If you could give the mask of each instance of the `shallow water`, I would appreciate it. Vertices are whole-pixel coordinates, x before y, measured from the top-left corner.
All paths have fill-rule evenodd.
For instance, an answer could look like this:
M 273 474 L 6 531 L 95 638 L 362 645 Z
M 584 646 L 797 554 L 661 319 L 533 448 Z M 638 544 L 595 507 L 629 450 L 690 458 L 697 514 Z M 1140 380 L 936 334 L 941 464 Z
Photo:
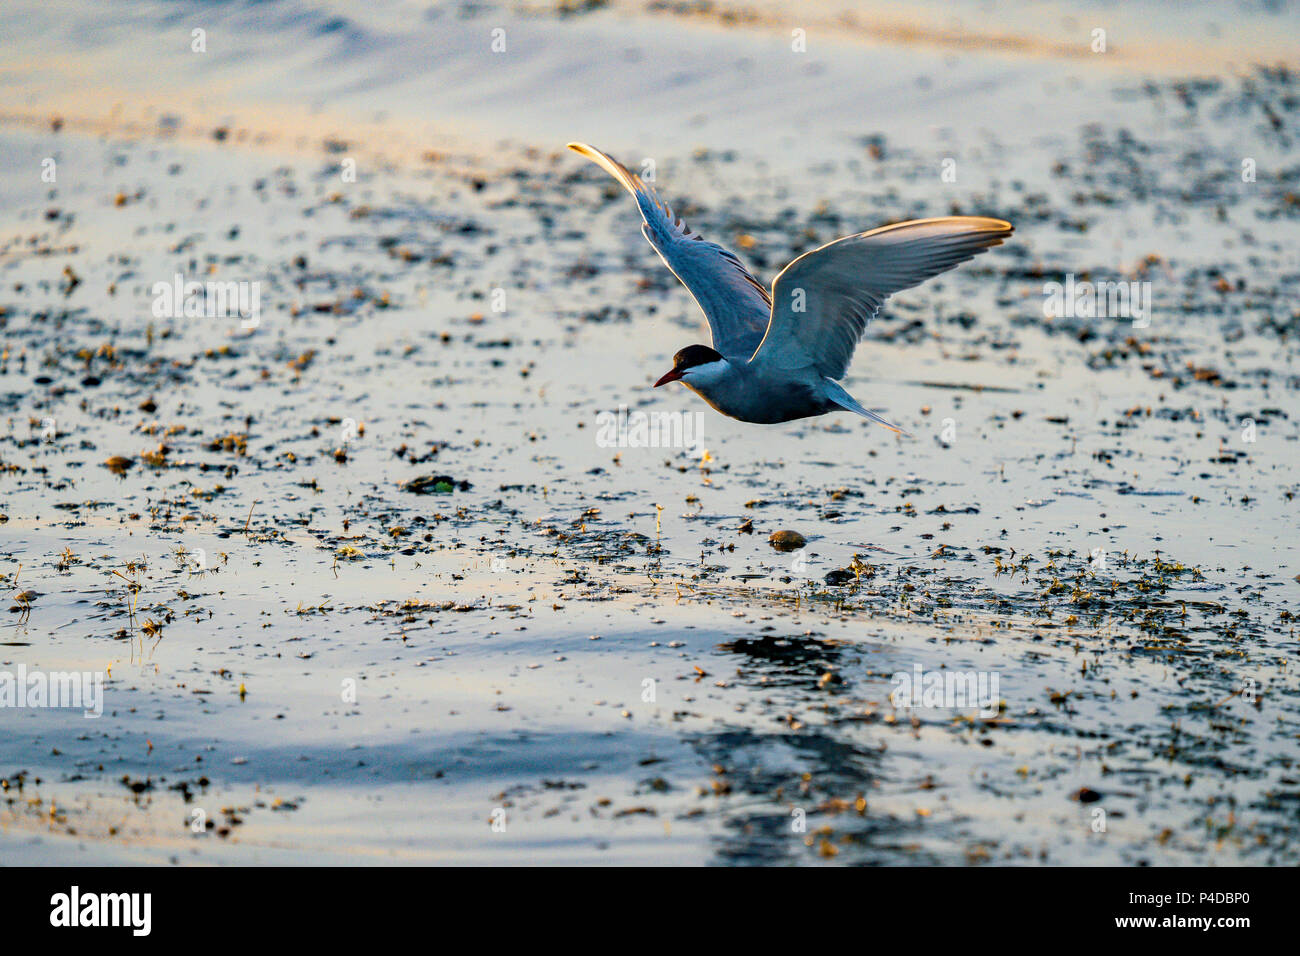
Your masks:
M 211 41 L 266 17 L 245 58 L 182 66 L 183 50 L 145 60 L 137 44 L 189 36 L 186 16 L 142 5 L 68 63 L 114 65 L 99 91 L 84 94 L 70 66 L 11 70 L 3 83 L 25 92 L 0 129 L 0 153 L 31 176 L 2 178 L 0 399 L 6 407 L 0 571 L 14 600 L 0 667 L 106 671 L 105 712 L 0 709 L 0 853 L 6 861 L 391 862 L 1296 863 L 1295 493 L 1298 290 L 1295 72 L 1255 69 L 1195 81 L 1056 53 L 980 52 L 842 36 L 782 76 L 771 25 L 621 8 L 569 19 L 520 13 L 522 63 L 476 74 L 467 38 L 487 22 L 452 6 L 399 32 L 396 20 L 338 23 L 284 4 L 206 10 Z M 903 439 L 849 415 L 761 428 L 721 418 L 681 389 L 650 389 L 677 349 L 706 335 L 694 304 L 641 240 L 628 197 L 559 144 L 584 137 L 634 163 L 649 149 L 662 191 L 702 234 L 738 249 L 763 281 L 807 248 L 889 220 L 953 212 L 1003 216 L 1018 228 L 1008 245 L 890 302 L 861 347 L 845 387 L 911 433 Z M 154 316 L 154 285 L 176 275 L 261 282 L 261 321 Z M 1045 317 L 1044 284 L 1066 275 L 1151 282 L 1150 320 Z M 997 676 L 996 717 L 962 708 L 893 706 L 894 675 L 919 668 Z M 692 416 L 706 449 L 600 446 L 600 416 L 620 409 Z M 679 59 L 635 58 L 655 96 L 618 108 L 616 94 L 592 104 L 591 81 L 629 84 L 607 50 L 668 46 Z M 449 46 L 425 73 L 408 59 L 430 29 Z M 797 120 L 756 125 L 763 96 L 779 96 Z M 849 119 L 845 77 L 885 115 Z M 787 528 L 807 537 L 803 552 L 776 552 L 767 537 Z M 421 91 L 440 97 L 427 136 L 413 118 Z M 547 75 L 572 83 L 533 103 L 522 94 Z M 421 475 L 452 478 L 439 494 L 402 490 Z M 270 36 L 293 54 L 283 63 L 256 49 Z M 716 65 L 755 57 L 749 79 Z M 38 182 L 44 158 L 57 160 L 57 184 Z M 705 120 L 681 122 L 685 99 Z

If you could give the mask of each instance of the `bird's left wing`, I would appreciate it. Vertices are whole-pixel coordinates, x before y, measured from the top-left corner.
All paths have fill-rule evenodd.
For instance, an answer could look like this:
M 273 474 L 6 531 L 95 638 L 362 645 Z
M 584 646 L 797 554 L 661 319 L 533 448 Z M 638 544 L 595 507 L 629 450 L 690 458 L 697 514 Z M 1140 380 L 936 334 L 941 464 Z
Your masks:
M 706 241 L 687 226 L 646 182 L 604 152 L 583 143 L 569 143 L 568 147 L 600 166 L 633 194 L 644 220 L 643 233 L 668 267 L 693 296 L 705 314 L 712 333 L 713 347 L 723 355 L 748 359 L 762 340 L 769 321 L 771 309 L 768 293 L 733 253 L 719 245 Z
M 832 379 L 842 379 L 861 336 L 888 296 L 918 284 L 977 255 L 1011 235 L 1014 227 L 1002 220 L 980 217 L 947 217 L 903 222 L 837 240 L 794 259 L 773 281 L 771 324 L 750 362 L 781 371 L 810 367 Z

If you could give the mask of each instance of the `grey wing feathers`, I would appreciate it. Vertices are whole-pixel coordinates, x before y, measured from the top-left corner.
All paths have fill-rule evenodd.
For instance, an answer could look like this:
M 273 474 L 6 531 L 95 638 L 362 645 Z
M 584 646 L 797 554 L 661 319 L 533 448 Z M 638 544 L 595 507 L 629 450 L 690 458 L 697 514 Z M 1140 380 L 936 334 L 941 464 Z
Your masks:
M 705 314 L 711 329 L 714 349 L 725 355 L 749 358 L 762 339 L 769 322 L 770 300 L 767 290 L 751 275 L 734 253 L 695 234 L 657 194 L 654 189 L 612 157 L 587 144 L 569 143 L 568 147 L 600 166 L 624 186 L 635 197 L 644 221 L 642 232 L 667 266 L 691 293 Z
M 914 286 L 1002 242 L 1014 229 L 1002 220 L 980 217 L 946 217 L 899 223 L 831 242 L 792 261 L 774 280 L 772 316 L 766 335 L 750 361 L 781 369 L 812 367 L 831 379 L 843 378 L 858 342 L 888 296 Z

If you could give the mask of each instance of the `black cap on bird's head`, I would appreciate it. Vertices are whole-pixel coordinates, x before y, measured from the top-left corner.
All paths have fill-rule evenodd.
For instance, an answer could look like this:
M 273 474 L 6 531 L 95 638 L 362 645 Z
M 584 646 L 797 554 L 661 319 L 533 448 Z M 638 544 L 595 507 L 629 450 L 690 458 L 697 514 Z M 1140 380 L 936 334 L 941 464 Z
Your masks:
M 675 354 L 673 369 L 660 378 L 655 384 L 656 388 L 670 382 L 680 380 L 688 370 L 697 366 L 723 361 L 722 355 L 712 348 L 707 346 L 697 344 L 686 347 Z

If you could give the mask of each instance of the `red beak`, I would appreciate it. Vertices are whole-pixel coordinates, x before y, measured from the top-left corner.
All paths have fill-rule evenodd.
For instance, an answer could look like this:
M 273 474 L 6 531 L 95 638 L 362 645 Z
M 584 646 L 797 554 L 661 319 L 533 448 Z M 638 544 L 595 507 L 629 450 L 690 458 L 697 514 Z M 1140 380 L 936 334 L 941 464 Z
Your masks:
M 664 375 L 657 381 L 653 387 L 657 388 L 663 385 L 682 378 L 682 373 L 675 368 Z

